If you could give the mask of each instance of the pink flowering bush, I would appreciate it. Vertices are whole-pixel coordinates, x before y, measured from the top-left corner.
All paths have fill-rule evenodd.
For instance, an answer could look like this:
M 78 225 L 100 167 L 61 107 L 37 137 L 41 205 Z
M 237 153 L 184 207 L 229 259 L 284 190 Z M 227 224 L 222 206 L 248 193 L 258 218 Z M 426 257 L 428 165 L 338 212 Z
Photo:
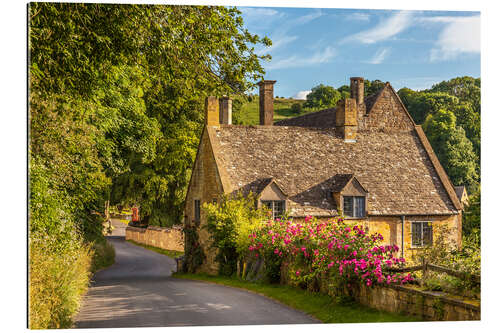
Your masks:
M 348 287 L 356 283 L 362 283 L 368 286 L 375 284 L 403 284 L 414 279 L 408 274 L 392 274 L 386 269 L 404 263 L 404 258 L 398 258 L 393 255 L 399 248 L 395 245 L 379 245 L 383 238 L 380 234 L 376 233 L 368 235 L 362 226 L 349 226 L 341 218 L 333 219 L 327 222 L 319 222 L 311 217 L 306 217 L 302 223 L 283 220 L 270 221 L 249 236 L 251 243 L 248 249 L 251 256 L 264 258 L 265 262 L 276 268 L 284 262 L 288 263 L 290 274 L 289 278 L 300 285 L 314 283 L 325 277 L 329 278 L 330 286 L 340 288 Z

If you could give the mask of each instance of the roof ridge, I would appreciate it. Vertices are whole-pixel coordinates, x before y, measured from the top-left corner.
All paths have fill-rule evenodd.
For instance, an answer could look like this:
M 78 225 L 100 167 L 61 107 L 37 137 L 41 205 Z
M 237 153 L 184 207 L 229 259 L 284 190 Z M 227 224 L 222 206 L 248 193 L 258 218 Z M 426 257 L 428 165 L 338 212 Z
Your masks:
M 453 185 L 449 179 L 447 174 L 442 166 L 439 161 L 433 150 L 431 145 L 422 129 L 420 125 L 415 125 L 415 129 L 418 137 L 421 143 L 429 157 L 434 168 L 441 182 L 454 206 L 458 210 L 462 210 L 462 206 L 453 186 Z

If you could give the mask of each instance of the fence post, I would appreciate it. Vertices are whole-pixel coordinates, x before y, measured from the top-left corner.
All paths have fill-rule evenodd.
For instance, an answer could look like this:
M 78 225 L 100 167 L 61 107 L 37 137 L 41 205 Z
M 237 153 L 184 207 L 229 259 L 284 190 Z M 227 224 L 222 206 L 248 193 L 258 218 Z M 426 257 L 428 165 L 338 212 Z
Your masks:
M 422 273 L 423 271 L 422 278 L 422 285 L 424 284 L 427 278 L 427 271 L 428 267 L 427 266 L 427 262 L 425 258 L 426 257 L 422 257 Z

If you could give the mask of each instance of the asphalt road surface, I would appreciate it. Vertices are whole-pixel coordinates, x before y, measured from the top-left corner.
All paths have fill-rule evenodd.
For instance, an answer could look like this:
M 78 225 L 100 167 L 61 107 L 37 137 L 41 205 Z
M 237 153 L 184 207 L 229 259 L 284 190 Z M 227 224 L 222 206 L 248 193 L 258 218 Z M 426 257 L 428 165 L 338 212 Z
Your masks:
M 83 301 L 82 309 L 75 319 L 75 327 L 80 328 L 160 327 L 170 326 L 233 325 L 303 324 L 312 324 L 320 322 L 301 312 L 285 306 L 265 297 L 242 290 L 208 283 L 173 278 L 170 274 L 176 270 L 175 261 L 171 258 L 126 242 L 122 236 L 115 236 L 115 234 L 123 234 L 123 225 L 114 220 L 115 230 L 109 239 L 115 248 L 116 256 L 115 263 L 110 267 L 96 273 L 91 286 Z

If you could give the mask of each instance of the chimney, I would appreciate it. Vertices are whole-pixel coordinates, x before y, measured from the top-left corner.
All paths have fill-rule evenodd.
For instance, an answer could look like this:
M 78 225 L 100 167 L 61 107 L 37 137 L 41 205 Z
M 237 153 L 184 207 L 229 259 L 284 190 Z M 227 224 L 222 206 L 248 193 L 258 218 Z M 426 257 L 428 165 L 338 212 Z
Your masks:
M 356 136 L 358 129 L 358 124 L 357 117 L 358 107 L 356 99 L 352 98 L 347 98 L 343 100 L 340 100 L 337 106 L 336 113 L 336 128 L 340 133 L 344 139 L 345 142 L 356 142 Z
M 264 80 L 258 83 L 259 87 L 259 103 L 260 121 L 260 125 L 264 125 L 273 126 L 273 116 L 274 112 L 273 99 L 273 85 L 277 82 L 273 80 Z
M 232 101 L 229 97 L 225 96 L 219 99 L 219 120 L 220 124 L 224 124 L 231 125 L 232 123 Z
M 351 77 L 350 80 L 350 88 L 351 92 L 350 93 L 350 97 L 356 100 L 357 104 L 359 105 L 364 103 L 364 79 L 361 77 Z
M 219 124 L 219 102 L 217 98 L 213 96 L 210 96 L 205 99 L 205 124 L 208 126 L 218 126 Z

